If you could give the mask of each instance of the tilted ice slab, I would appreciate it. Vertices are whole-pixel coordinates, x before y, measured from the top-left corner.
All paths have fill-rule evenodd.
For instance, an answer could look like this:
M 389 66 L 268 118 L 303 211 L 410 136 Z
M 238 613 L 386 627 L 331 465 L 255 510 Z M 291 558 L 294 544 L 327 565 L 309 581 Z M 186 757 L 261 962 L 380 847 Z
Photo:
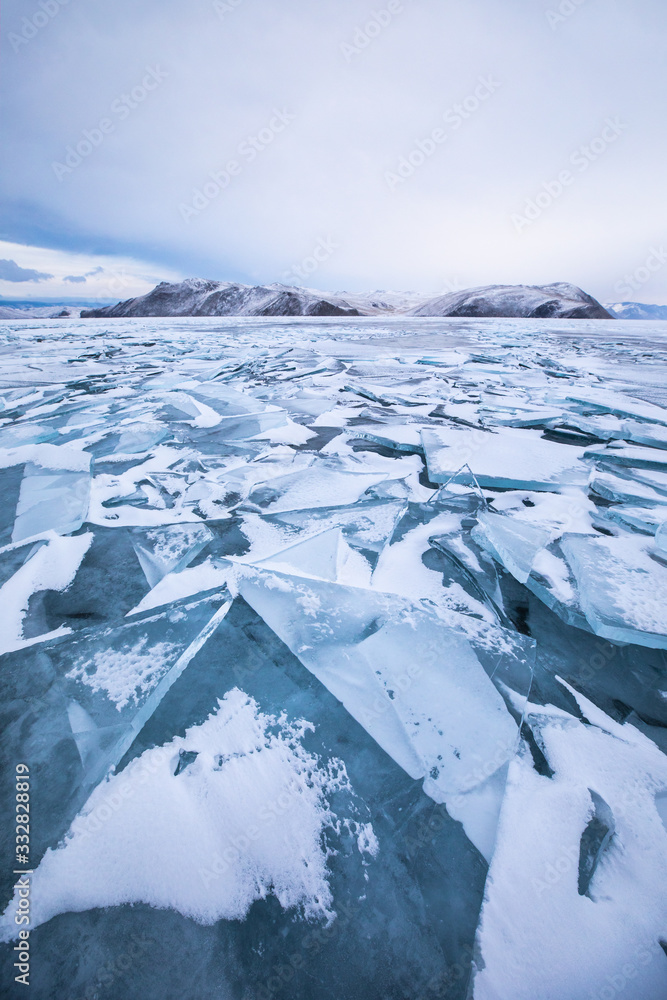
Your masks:
M 551 707 L 532 706 L 526 717 L 554 774 L 552 778 L 537 774 L 527 753 L 511 762 L 495 852 L 491 865 L 477 941 L 480 957 L 473 992 L 475 1000 L 553 1000 L 626 996 L 647 1000 L 664 1000 L 666 958 L 660 943 L 667 923 L 667 831 L 664 818 L 667 787 L 667 764 L 663 754 L 631 725 L 620 726 L 575 691 L 587 724 Z M 602 850 L 589 860 L 586 853 L 587 840 L 600 824 L 599 815 L 611 820 L 611 837 L 599 842 Z M 591 881 L 583 893 L 582 870 L 586 861 Z
M 172 420 L 182 421 L 196 428 L 215 428 L 220 437 L 227 440 L 242 440 L 286 423 L 288 418 L 284 410 L 223 386 L 212 384 L 197 384 L 196 390 L 167 392 L 157 398 L 164 404 L 163 414 Z
M 345 539 L 340 528 L 332 527 L 307 538 L 298 540 L 291 545 L 261 559 L 251 556 L 250 563 L 257 568 L 268 569 L 290 574 L 295 572 L 303 576 L 364 587 L 370 583 L 371 567 L 359 552 L 352 549 Z M 240 566 L 245 565 L 248 561 L 247 557 L 238 561 Z
M 632 397 L 622 393 L 596 387 L 578 387 L 574 389 L 568 389 L 565 399 L 578 404 L 588 410 L 614 414 L 619 416 L 649 423 L 654 423 L 667 425 L 667 411 L 662 407 Z
M 254 700 L 235 687 L 219 701 L 217 709 L 202 723 L 166 745 L 149 750 L 97 788 L 73 823 L 62 848 L 48 851 L 32 880 L 31 929 L 58 914 L 137 902 L 176 910 L 201 924 L 213 924 L 220 920 L 243 920 L 254 901 L 274 895 L 285 910 L 297 910 L 309 920 L 334 918 L 324 833 L 344 818 L 333 815 L 328 800 L 333 792 L 351 788 L 343 763 L 335 758 L 324 762 L 304 749 L 303 736 L 312 726 L 305 720 L 293 722 L 262 713 Z M 1 939 L 10 941 L 18 935 L 12 903 L 0 921 Z M 378 850 L 372 828 L 367 824 L 359 838 L 359 851 L 371 856 Z M 270 803 L 288 801 L 289 808 L 269 810 Z
M 621 503 L 627 502 L 649 506 L 653 504 L 662 504 L 667 505 L 667 493 L 661 493 L 651 486 L 636 479 L 629 479 L 607 473 L 597 472 L 591 477 L 590 486 L 595 493 L 612 502 Z
M 480 515 L 471 537 L 515 578 L 567 623 L 576 627 L 589 628 L 581 608 L 576 586 L 569 567 L 560 549 L 558 540 L 563 534 L 567 522 L 567 507 L 564 503 L 561 511 L 566 517 L 559 525 L 549 521 L 531 520 L 506 514 L 487 512 Z M 573 520 L 581 519 L 581 508 L 575 505 Z M 554 504 L 546 504 L 553 509 Z M 567 499 L 553 497 L 562 501 Z M 589 521 L 588 528 L 593 531 Z
M 610 444 L 606 446 L 596 446 L 586 449 L 585 457 L 599 463 L 617 465 L 624 467 L 640 469 L 655 470 L 663 472 L 667 471 L 667 450 L 648 447 L 642 447 L 626 444 Z
M 369 424 L 357 425 L 349 431 L 351 437 L 367 440 L 388 448 L 408 453 L 423 454 L 419 424 L 414 423 L 394 424 Z
M 479 637 L 479 623 L 505 624 L 498 606 L 502 599 L 497 591 L 497 580 L 491 559 L 483 567 L 484 553 L 473 551 L 469 536 L 469 528 L 474 522 L 479 510 L 487 507 L 484 498 L 476 493 L 453 494 L 451 485 L 425 504 L 410 503 L 391 540 L 381 554 L 372 577 L 372 588 L 385 592 L 399 594 L 412 599 L 417 595 L 436 611 L 455 611 L 461 613 L 460 621 L 473 636 Z
M 160 611 L 137 616 L 121 625 L 81 631 L 71 638 L 59 638 L 7 653 L 0 661 L 4 698 L 14 705 L 5 735 L 17 760 L 29 756 L 33 740 L 43 733 L 45 742 L 41 752 L 47 752 L 50 731 L 74 735 L 89 786 L 94 784 L 118 761 L 166 693 L 226 614 L 231 604 L 228 593 L 222 592 L 184 601 Z M 34 697 L 28 696 L 25 704 L 17 700 L 16 692 L 29 683 L 33 677 Z M 83 536 L 84 548 L 90 541 Z
M 170 688 L 220 623 L 232 603 L 225 592 L 181 602 L 158 612 L 137 616 L 120 626 L 80 631 L 74 638 L 66 637 L 28 646 L 0 657 L 0 699 L 4 707 L 4 725 L 0 740 L 0 759 L 30 763 L 33 816 L 31 835 L 31 861 L 37 860 L 47 847 L 58 842 L 92 788 L 117 764 Z M 4 782 L 1 793 L 3 811 L 14 808 L 13 787 Z M 8 828 L 0 837 L 2 849 L 8 854 Z
M 606 509 L 598 520 L 598 524 L 602 525 L 604 521 L 617 523 L 631 530 L 654 535 L 658 529 L 667 519 L 667 508 L 663 506 L 652 507 L 623 505 Z
M 93 540 L 93 533 L 87 532 L 73 537 L 60 537 L 54 533 L 32 546 L 19 545 L 1 553 L 0 558 L 3 562 L 12 560 L 12 555 L 22 553 L 24 561 L 0 588 L 0 606 L 2 610 L 2 628 L 0 632 L 0 654 L 45 639 L 45 635 L 30 639 L 24 638 L 23 627 L 31 598 L 39 592 L 50 590 L 62 592 L 73 582 L 79 567 Z M 69 629 L 58 629 L 54 635 L 65 634 Z
M 613 538 L 593 533 L 566 532 L 554 540 L 554 532 L 547 527 L 503 514 L 481 514 L 472 537 L 517 579 L 569 624 L 588 629 L 613 642 L 628 642 L 655 648 L 667 648 L 667 623 L 664 610 L 667 600 L 667 566 L 653 556 L 654 547 L 651 539 L 629 532 L 621 532 Z
M 502 684 L 520 676 L 526 698 L 530 684 L 532 644 L 481 621 L 475 624 L 484 632 L 486 671 L 466 629 L 466 617 L 449 611 L 447 620 L 397 596 L 248 566 L 238 569 L 238 592 L 375 740 L 413 779 L 424 779 L 424 791 L 437 802 L 445 802 L 451 814 L 462 821 L 468 835 L 487 856 L 491 853 L 501 793 L 490 792 L 487 802 L 481 787 L 505 767 L 517 748 L 518 726 L 489 675 Z
M 574 485 L 587 483 L 589 471 L 580 460 L 585 450 L 543 439 L 539 431 L 505 428 L 498 433 L 454 428 L 422 429 L 421 435 L 428 467 L 429 479 L 436 483 L 445 483 L 466 476 L 462 469 L 465 465 L 471 470 L 481 487 L 538 490 L 556 489 L 563 483 Z
M 569 427 L 575 427 L 585 433 L 590 434 L 603 440 L 623 440 L 648 447 L 667 448 L 667 426 L 635 420 L 623 420 L 612 415 L 576 416 L 568 415 L 563 422 Z
M 576 581 L 582 608 L 593 631 L 615 642 L 630 642 L 655 648 L 667 649 L 667 566 L 651 556 L 652 545 L 649 540 L 636 535 L 624 534 L 617 537 L 566 537 L 561 544 Z
M 23 467 L 23 475 L 16 507 L 12 541 L 18 542 L 51 530 L 64 534 L 77 530 L 82 525 L 87 513 L 90 494 L 91 456 L 75 449 L 49 444 L 32 444 L 24 447 L 0 452 L 0 473 L 13 467 Z
M 154 588 L 160 580 L 169 573 L 176 572 L 184 567 L 201 552 L 213 537 L 212 532 L 203 524 L 185 524 L 152 529 L 145 532 L 135 530 L 133 540 L 134 548 L 149 585 Z
M 351 472 L 319 466 L 271 479 L 268 483 L 255 487 L 249 497 L 249 502 L 265 509 L 268 514 L 336 505 L 346 506 L 358 500 L 368 488 L 384 481 L 388 477 L 383 473 Z
M 310 531 L 332 527 L 339 527 L 345 539 L 350 546 L 359 550 L 369 559 L 376 559 L 382 551 L 393 532 L 400 517 L 406 509 L 405 502 L 390 500 L 367 500 L 363 498 L 354 505 L 337 507 L 327 507 L 277 513 L 275 517 L 268 515 L 264 517 L 263 524 L 275 523 L 293 531 Z M 244 522 L 247 529 L 252 521 L 252 515 L 246 515 Z M 287 541 L 287 533 L 283 530 L 281 539 L 284 545 Z

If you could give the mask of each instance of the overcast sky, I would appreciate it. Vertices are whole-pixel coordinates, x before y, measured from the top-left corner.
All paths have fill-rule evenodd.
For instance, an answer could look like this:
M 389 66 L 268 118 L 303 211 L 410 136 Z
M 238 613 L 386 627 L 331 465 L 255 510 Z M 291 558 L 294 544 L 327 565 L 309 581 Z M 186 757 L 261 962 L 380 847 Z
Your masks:
M 660 0 L 240 0 L 3 0 L 0 27 L 1 140 L 0 295 L 16 298 L 55 296 L 124 298 L 144 291 L 158 280 L 194 276 L 253 283 L 281 281 L 328 289 L 396 288 L 434 292 L 493 283 L 574 282 L 604 301 L 633 300 L 667 304 L 665 161 L 667 4 Z

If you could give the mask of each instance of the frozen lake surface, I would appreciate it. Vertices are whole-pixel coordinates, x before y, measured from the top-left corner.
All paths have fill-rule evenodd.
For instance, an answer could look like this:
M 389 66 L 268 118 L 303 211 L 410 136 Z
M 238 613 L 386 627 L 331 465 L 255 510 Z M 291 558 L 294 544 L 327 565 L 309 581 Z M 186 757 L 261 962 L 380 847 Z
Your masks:
M 0 325 L 0 690 L 3 813 L 14 814 L 16 764 L 30 767 L 31 995 L 38 1000 L 218 1000 L 577 1000 L 623 994 L 661 1000 L 667 991 L 667 322 L 503 320 L 5 320 Z M 2 830 L 0 948 L 5 982 L 12 983 L 18 897 L 11 869 L 22 864 L 12 827 Z

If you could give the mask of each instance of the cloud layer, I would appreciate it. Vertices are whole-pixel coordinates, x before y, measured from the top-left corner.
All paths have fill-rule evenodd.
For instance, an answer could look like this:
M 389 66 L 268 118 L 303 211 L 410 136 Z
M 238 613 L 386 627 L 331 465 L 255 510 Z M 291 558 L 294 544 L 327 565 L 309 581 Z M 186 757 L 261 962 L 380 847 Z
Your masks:
M 0 281 L 6 281 L 14 283 L 31 282 L 39 282 L 53 278 L 53 275 L 33 269 L 20 267 L 13 259 L 2 259 L 0 262 Z
M 637 299 L 667 303 L 667 267 L 642 282 L 633 277 L 666 236 L 658 208 L 663 203 L 665 142 L 664 48 L 667 32 L 667 9 L 657 0 L 536 0 L 377 0 L 285 0 L 228 0 L 79 2 L 4 0 L 2 24 L 4 91 L 2 237 L 11 241 L 91 254 L 122 255 L 151 262 L 153 269 L 220 279 L 272 282 L 293 271 L 323 240 L 338 245 L 309 282 L 322 288 L 414 287 L 435 293 L 457 287 L 498 282 L 574 281 L 604 300 L 619 298 L 621 284 Z

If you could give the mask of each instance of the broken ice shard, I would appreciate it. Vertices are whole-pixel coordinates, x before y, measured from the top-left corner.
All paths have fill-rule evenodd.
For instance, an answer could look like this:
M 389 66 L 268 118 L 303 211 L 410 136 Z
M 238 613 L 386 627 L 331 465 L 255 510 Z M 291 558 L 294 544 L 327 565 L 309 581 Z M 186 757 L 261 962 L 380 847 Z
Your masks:
M 53 529 L 62 534 L 77 530 L 83 523 L 87 513 L 90 493 L 91 457 L 86 453 L 62 446 L 47 444 L 36 444 L 0 454 L 0 468 L 11 469 L 23 465 L 23 474 L 14 514 L 14 521 L 11 539 L 15 543 Z
M 0 697 L 5 708 L 5 725 L 0 741 L 0 754 L 6 774 L 12 762 L 30 760 L 37 831 L 31 842 L 34 857 L 63 835 L 85 796 L 121 758 L 168 690 L 219 624 L 232 603 L 225 591 L 179 602 L 162 611 L 138 615 L 119 626 L 85 630 L 75 635 L 23 648 L 0 657 Z M 3 786 L 3 809 L 9 812 L 11 788 Z
M 275 515 L 268 514 L 264 518 L 264 523 L 276 523 L 301 532 L 308 530 L 322 530 L 328 527 L 339 527 L 348 544 L 362 553 L 373 567 L 376 563 L 379 555 L 395 529 L 397 521 L 405 510 L 406 504 L 392 500 L 368 500 L 363 496 L 357 503 L 348 506 L 334 507 L 324 507 L 294 511 L 284 511 Z
M 424 428 L 421 433 L 431 483 L 445 483 L 470 474 L 461 471 L 465 465 L 471 470 L 481 487 L 490 488 L 541 490 L 554 490 L 564 483 L 571 485 L 585 484 L 588 478 L 588 469 L 581 460 L 585 450 L 543 439 L 539 431 L 505 428 L 498 432 L 454 427 L 456 428 Z
M 424 789 L 436 802 L 446 802 L 474 838 L 478 816 L 466 826 L 466 796 L 503 768 L 516 751 L 518 726 L 476 653 L 474 643 L 484 648 L 492 661 L 491 674 L 496 671 L 504 659 L 530 659 L 530 641 L 523 650 L 500 629 L 452 612 L 436 615 L 401 597 L 245 566 L 239 569 L 239 592 L 305 665 L 345 706 L 349 712 L 412 778 L 424 778 Z M 492 839 L 485 828 L 482 838 L 485 848 Z
M 614 834 L 615 824 L 612 812 L 605 800 L 593 790 L 590 790 L 593 808 L 591 817 L 582 835 L 580 847 L 578 890 L 580 895 L 590 895 L 590 887 L 597 867 Z
M 262 485 L 256 486 L 249 496 L 249 501 L 271 514 L 329 506 L 336 504 L 343 506 L 356 502 L 368 488 L 381 482 L 387 478 L 385 473 L 349 472 L 333 468 L 319 467 L 304 469 L 297 473 L 292 473 L 274 478 Z
M 618 537 L 604 537 L 566 536 L 560 544 L 576 580 L 580 603 L 592 630 L 601 636 L 615 642 L 629 642 L 654 648 L 667 649 L 667 623 L 664 610 L 667 605 L 667 566 L 652 555 L 650 540 L 637 535 L 625 534 Z
M 169 573 L 181 570 L 198 555 L 213 538 L 213 533 L 203 524 L 181 524 L 146 530 L 134 529 L 132 535 L 134 547 L 139 561 L 151 588 L 155 587 L 160 580 Z

